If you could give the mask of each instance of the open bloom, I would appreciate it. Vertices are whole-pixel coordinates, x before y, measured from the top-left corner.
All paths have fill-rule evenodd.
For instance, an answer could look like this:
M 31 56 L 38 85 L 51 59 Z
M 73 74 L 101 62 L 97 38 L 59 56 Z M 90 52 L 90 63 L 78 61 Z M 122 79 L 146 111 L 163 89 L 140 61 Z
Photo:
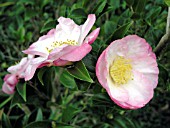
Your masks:
M 122 39 L 112 42 L 103 52 L 100 56 L 97 63 L 96 68 L 96 74 L 98 79 L 100 83 L 106 90 L 111 98 L 115 103 L 123 108 L 130 109 L 135 109 L 143 107 L 146 104 L 150 101 L 153 96 L 153 92 L 155 87 L 157 86 L 158 80 L 158 75 L 159 71 L 157 66 L 156 57 L 151 48 L 149 44 L 143 39 L 135 35 L 131 35 Z
M 35 67 L 33 67 L 30 65 L 29 64 L 33 58 L 35 56 L 29 55 L 27 56 L 29 57 L 26 57 L 22 58 L 20 62 L 17 64 L 8 68 L 7 71 L 11 73 L 12 74 L 7 74 L 4 78 L 4 83 L 2 87 L 2 91 L 8 94 L 13 94 L 15 91 L 15 87 L 17 84 L 20 78 L 25 78 L 27 76 L 26 71 L 29 66 L 29 68 L 30 70 L 34 68 Z
M 23 52 L 27 54 L 38 55 L 38 57 L 33 60 L 31 64 L 34 65 L 34 64 L 39 65 L 39 67 L 45 66 L 49 66 L 53 65 L 58 66 L 62 66 L 70 64 L 72 62 L 78 61 L 80 60 L 90 52 L 92 48 L 90 44 L 92 44 L 98 36 L 100 29 L 98 28 L 93 31 L 87 36 L 92 27 L 95 22 L 95 15 L 93 14 L 89 14 L 87 19 L 85 23 L 84 24 L 79 26 L 80 25 L 75 24 L 75 22 L 69 18 L 60 17 L 58 20 L 59 24 L 57 25 L 55 29 L 50 30 L 47 34 L 39 38 L 39 40 L 31 45 L 27 50 L 23 51 Z M 30 75 L 24 79 L 28 80 L 32 78 L 34 73 L 36 69 L 33 71 L 29 71 L 26 73 Z

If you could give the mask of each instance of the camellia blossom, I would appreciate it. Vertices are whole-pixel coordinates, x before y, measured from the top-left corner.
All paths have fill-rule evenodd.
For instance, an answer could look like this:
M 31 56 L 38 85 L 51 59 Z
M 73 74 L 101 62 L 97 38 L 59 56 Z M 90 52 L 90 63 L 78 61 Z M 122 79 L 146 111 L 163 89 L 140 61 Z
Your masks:
M 27 68 L 29 67 L 30 69 L 35 68 L 30 65 L 29 64 L 33 58 L 35 56 L 31 55 L 27 55 L 29 56 L 27 57 L 22 58 L 20 62 L 17 64 L 8 68 L 7 71 L 11 73 L 12 74 L 7 74 L 4 78 L 4 83 L 2 87 L 2 91 L 8 94 L 13 94 L 15 91 L 15 87 L 17 84 L 19 80 L 19 79 L 24 78 L 25 78 L 27 74 L 26 73 Z
M 156 57 L 155 55 L 152 51 L 152 49 L 148 43 L 143 39 L 135 35 L 131 35 L 126 37 L 119 40 L 113 41 L 103 52 L 100 56 L 97 62 L 96 69 L 96 74 L 99 81 L 101 85 L 105 88 L 108 93 L 110 97 L 115 103 L 123 108 L 130 109 L 135 109 L 140 108 L 144 106 L 151 100 L 153 96 L 154 88 L 156 88 L 158 81 L 158 77 L 159 71 L 157 66 Z
M 75 22 L 69 18 L 60 17 L 58 20 L 59 24 L 57 25 L 55 29 L 50 30 L 47 34 L 39 38 L 39 40 L 31 45 L 27 50 L 23 51 L 23 52 L 27 54 L 38 55 L 38 57 L 34 58 L 31 63 L 33 65 L 39 65 L 37 68 L 39 67 L 55 65 L 56 66 L 63 66 L 68 65 L 72 62 L 78 61 L 82 59 L 84 57 L 90 52 L 92 48 L 90 44 L 92 44 L 96 39 L 99 33 L 100 29 L 101 28 L 98 28 L 93 31 L 87 36 L 87 35 L 91 29 L 94 24 L 96 19 L 94 14 L 89 14 L 87 19 L 85 23 L 84 24 L 79 26 L 80 25 L 75 24 Z M 29 80 L 32 78 L 36 68 L 33 69 L 35 70 L 27 70 L 27 74 L 28 74 L 25 80 Z

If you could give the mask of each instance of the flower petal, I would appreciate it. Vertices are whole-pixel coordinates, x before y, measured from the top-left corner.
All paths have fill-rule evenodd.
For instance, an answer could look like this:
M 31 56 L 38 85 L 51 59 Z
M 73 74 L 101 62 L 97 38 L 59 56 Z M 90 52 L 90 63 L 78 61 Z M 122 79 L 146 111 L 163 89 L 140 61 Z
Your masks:
M 48 34 L 41 37 L 40 37 L 38 41 L 34 43 L 27 49 L 23 51 L 25 54 L 38 55 L 42 56 L 43 57 L 47 57 L 49 55 L 49 51 L 47 49 L 51 44 L 52 46 L 52 44 L 55 40 L 55 36 L 54 36 L 56 32 L 53 28 L 52 30 L 49 31 Z
M 32 59 L 25 72 L 25 81 L 29 81 L 28 80 L 32 79 L 32 78 L 34 75 L 36 70 L 41 64 L 46 63 L 46 61 L 45 63 L 46 58 L 39 57 L 37 58 Z
M 96 19 L 95 15 L 93 14 L 89 14 L 87 19 L 85 23 L 81 26 L 81 34 L 78 42 L 81 44 L 82 43 L 83 43 L 84 38 L 85 38 L 94 24 Z
M 131 46 L 128 49 L 128 53 L 125 55 L 132 60 L 132 64 L 134 69 L 137 71 L 141 72 L 149 81 L 150 79 L 150 81 L 154 88 L 157 86 L 158 81 L 158 77 L 159 71 L 157 66 L 156 57 L 154 53 L 153 54 L 152 49 L 147 42 L 143 39 L 135 35 L 131 35 L 124 38 L 124 40 L 126 40 L 128 46 Z
M 153 87 L 150 82 L 150 81 L 147 80 L 144 75 L 136 71 L 133 71 L 134 76 L 133 80 L 131 80 L 128 84 L 124 85 L 124 88 L 128 91 L 129 95 L 129 100 L 125 102 L 131 105 L 131 106 L 135 106 L 135 108 L 140 108 L 144 106 L 152 99 L 153 95 Z
M 13 94 L 15 91 L 15 86 L 17 85 L 10 86 L 12 85 L 10 85 L 5 82 L 4 83 L 2 86 L 2 91 L 7 94 Z
M 16 75 L 14 74 L 7 74 L 4 79 L 4 83 L 2 87 L 2 91 L 8 94 L 13 94 L 14 92 L 15 87 L 18 82 L 18 79 Z
M 46 34 L 48 35 L 44 35 L 39 38 L 38 41 L 41 41 L 46 39 L 54 35 L 55 35 L 56 31 L 56 29 L 52 29 Z
M 128 47 L 125 41 L 126 40 L 115 40 L 117 41 L 113 41 L 106 49 L 106 56 L 108 64 L 107 63 L 107 68 L 109 68 L 109 66 L 113 63 L 114 59 L 118 56 L 124 56 L 122 57 L 126 56 L 126 55 L 128 51 Z
M 107 82 L 108 86 L 107 89 L 106 89 L 109 95 L 114 102 L 115 100 L 120 102 L 124 102 L 128 100 L 129 99 L 128 92 L 124 89 L 123 85 L 119 85 L 118 87 L 118 85 L 114 85 L 113 81 L 109 75 L 107 78 Z
M 7 74 L 4 79 L 4 80 L 7 84 L 14 85 L 19 82 L 18 81 L 18 80 L 16 75 L 14 74 Z
M 12 66 L 7 69 L 7 71 L 13 74 L 18 74 L 16 73 L 20 72 L 20 69 L 21 71 L 23 67 L 27 62 L 27 57 L 23 57 L 25 58 L 22 58 L 20 62 L 16 65 Z
M 60 57 L 60 59 L 70 61 L 78 61 L 82 59 L 84 57 L 90 52 L 92 48 L 89 44 L 86 43 L 82 45 L 73 50 L 66 54 Z
M 150 51 L 150 47 L 148 43 L 142 38 L 138 37 L 140 36 L 134 35 L 131 35 L 127 36 L 121 40 L 125 41 L 128 47 L 128 51 L 126 55 L 128 57 L 132 59 L 134 58 L 135 59 L 139 58 L 137 57 L 148 56 L 149 53 L 147 52 Z
M 154 88 L 157 86 L 158 82 L 158 77 L 159 71 L 157 65 L 156 60 L 149 56 L 143 56 L 143 57 L 133 60 L 133 69 L 143 74 L 151 83 L 151 84 L 153 87 Z
M 108 75 L 107 72 L 108 74 L 106 66 L 107 62 L 105 57 L 106 51 L 107 50 L 103 51 L 102 53 L 98 59 L 96 66 L 96 75 L 98 79 L 98 80 L 102 86 L 106 89 L 108 88 L 106 76 Z
M 55 66 L 65 66 L 71 63 L 72 62 L 70 62 L 66 60 L 63 60 L 60 59 L 56 60 L 53 62 Z
M 58 41 L 64 41 L 62 42 L 69 40 L 74 40 L 75 42 L 79 42 L 78 41 L 80 34 L 80 26 L 77 25 L 77 23 L 76 25 L 74 21 L 69 18 L 60 17 L 58 20 L 59 23 L 56 27 L 57 34 L 56 32 L 55 36 L 55 39 Z
M 97 38 L 100 31 L 100 28 L 98 28 L 96 29 L 89 34 L 85 39 L 84 43 L 92 44 L 96 39 Z

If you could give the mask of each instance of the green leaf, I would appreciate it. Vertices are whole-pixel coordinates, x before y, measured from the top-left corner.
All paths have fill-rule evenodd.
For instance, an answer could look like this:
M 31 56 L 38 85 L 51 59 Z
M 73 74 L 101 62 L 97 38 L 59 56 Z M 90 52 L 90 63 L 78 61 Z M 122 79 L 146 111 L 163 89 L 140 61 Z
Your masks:
M 108 12 L 114 9 L 114 8 L 107 3 L 106 4 L 104 8 L 100 14 L 99 12 L 98 18 L 107 12 Z
M 105 0 L 101 0 L 103 1 L 99 1 L 98 3 L 94 8 L 92 12 L 96 14 L 98 16 L 103 10 L 106 5 L 107 1 Z
M 107 37 L 112 34 L 113 30 L 117 29 L 115 28 L 116 26 L 114 22 L 112 21 L 106 21 L 104 25 L 104 31 L 106 35 L 106 37 Z
M 165 3 L 169 6 L 170 6 L 170 0 L 164 0 Z
M 12 126 L 8 117 L 4 112 L 2 115 L 2 127 L 5 128 L 12 128 Z
M 15 2 L 4 2 L 6 3 L 1 3 L 0 6 L 1 7 L 9 6 L 15 4 Z
M 134 12 L 141 13 L 142 13 L 145 7 L 145 5 L 147 1 L 148 0 L 138 0 L 133 2 L 135 2 L 133 9 L 134 7 Z
M 56 24 L 56 20 L 49 20 L 45 23 L 44 24 L 44 25 L 41 30 L 40 33 L 42 33 L 53 28 L 55 28 Z
M 0 109 L 12 99 L 13 95 L 12 95 L 6 99 L 2 102 L 0 104 Z
M 43 120 L 43 116 L 42 109 L 40 107 L 37 112 L 36 121 L 42 121 Z
M 116 30 L 115 31 L 108 39 L 106 42 L 109 43 L 117 39 L 123 38 L 124 36 L 132 25 L 133 23 L 133 21 L 130 22 L 125 24 L 121 26 Z
M 25 11 L 24 20 L 27 21 L 31 19 L 31 18 L 37 15 L 36 11 L 34 10 L 28 9 Z
M 60 77 L 60 83 L 64 85 L 66 87 L 71 88 L 75 88 L 77 86 L 73 76 L 68 73 L 68 71 L 64 70 Z
M 19 28 L 17 33 L 20 39 L 23 39 L 25 35 L 25 28 L 23 27 L 21 27 Z
M 62 113 L 63 113 L 62 117 L 62 121 L 66 123 L 67 122 L 69 121 L 77 114 L 78 110 L 78 109 L 72 106 L 66 106 L 68 107 L 64 108 Z
M 67 71 L 74 77 L 78 79 L 92 83 L 93 83 L 93 81 L 90 76 L 87 69 L 86 68 L 83 62 L 81 61 L 77 62 L 73 65 L 75 66 L 71 68 L 67 68 Z
M 145 18 L 147 23 L 149 24 L 147 25 L 153 26 L 151 25 L 155 23 L 155 19 L 159 16 L 162 9 L 161 7 L 153 7 L 151 11 L 151 14 L 150 12 L 146 18 Z
M 26 103 L 26 83 L 22 84 L 19 83 L 19 85 L 18 83 L 16 87 L 19 94 L 24 100 Z
M 49 121 L 36 121 L 34 122 L 33 122 L 24 127 L 25 128 L 51 128 L 51 122 Z
M 55 76 L 56 70 L 54 66 L 52 67 L 45 67 L 49 70 L 46 70 L 45 74 L 44 72 L 43 81 L 45 86 L 45 90 L 47 91 L 45 91 L 47 95 L 48 96 L 50 97 L 54 94 L 50 92 L 53 92 L 53 86 L 52 88 L 53 84 L 53 83 Z
M 18 104 L 23 103 L 25 103 L 23 99 L 18 92 L 17 90 L 13 96 L 10 107 L 11 108 Z
M 131 6 L 134 4 L 134 0 L 125 0 L 128 5 Z
M 51 2 L 52 1 L 47 0 L 43 0 L 40 4 L 41 4 L 40 8 L 41 6 L 41 9 L 45 6 Z
M 127 124 L 120 118 L 116 118 L 114 121 L 114 124 L 119 127 L 122 128 L 129 128 L 125 125 Z
M 38 78 L 41 84 L 44 85 L 43 78 L 44 73 L 46 72 L 48 68 L 46 67 L 42 68 L 41 68 L 38 73 Z
M 34 5 L 35 3 L 35 1 L 33 0 L 28 0 L 30 1 L 26 0 L 20 0 L 16 3 L 19 4 L 29 4 Z
M 29 32 L 27 33 L 25 39 L 26 37 L 26 41 L 30 42 L 32 40 L 32 36 L 33 36 L 32 32 Z
M 95 6 L 92 12 L 92 13 L 96 14 L 97 17 L 99 17 L 109 11 L 113 9 L 113 7 L 108 4 L 107 1 L 108 0 L 101 0 L 99 1 L 98 2 L 96 6 Z
M 52 122 L 52 128 L 73 128 L 75 127 L 68 125 L 70 124 L 56 122 Z
M 115 118 L 114 121 L 114 126 L 116 127 L 117 126 L 119 128 L 119 127 L 122 128 L 139 128 L 137 127 L 136 127 L 135 122 L 133 122 L 129 119 L 125 117 L 121 116 L 119 116 Z
M 85 11 L 83 10 L 85 9 L 79 8 L 72 10 L 71 15 L 71 17 L 82 18 L 86 18 L 87 15 Z

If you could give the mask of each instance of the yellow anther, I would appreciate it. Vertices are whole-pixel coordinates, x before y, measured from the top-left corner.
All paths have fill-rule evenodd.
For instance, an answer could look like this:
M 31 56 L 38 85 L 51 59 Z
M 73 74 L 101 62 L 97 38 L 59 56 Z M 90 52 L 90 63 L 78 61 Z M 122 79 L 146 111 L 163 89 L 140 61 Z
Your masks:
M 118 85 L 125 84 L 130 80 L 134 78 L 131 77 L 133 77 L 132 73 L 132 69 L 131 60 L 129 59 L 127 59 L 123 57 L 117 57 L 113 62 L 113 63 L 110 68 L 110 72 L 111 78 L 112 78 L 114 83 Z
M 71 45 L 76 45 L 79 43 L 74 40 L 68 40 L 67 38 L 67 41 L 58 41 L 60 42 L 57 41 L 53 42 L 50 46 L 46 47 L 46 49 L 49 53 L 56 48 L 64 44 Z

